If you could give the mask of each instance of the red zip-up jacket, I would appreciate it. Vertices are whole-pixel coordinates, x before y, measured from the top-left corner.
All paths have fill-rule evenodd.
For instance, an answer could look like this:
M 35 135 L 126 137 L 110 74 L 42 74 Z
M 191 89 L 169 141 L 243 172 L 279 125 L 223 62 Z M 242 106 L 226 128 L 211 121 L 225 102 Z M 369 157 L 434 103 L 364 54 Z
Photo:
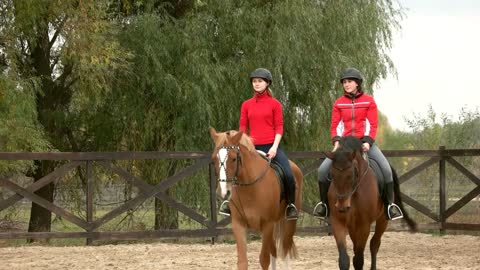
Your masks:
M 255 93 L 253 97 L 247 100 L 242 103 L 239 124 L 239 130 L 245 132 L 249 131 L 249 136 L 252 138 L 254 145 L 270 144 L 274 142 L 275 136 L 277 134 L 283 135 L 283 115 L 281 103 L 276 99 L 269 95 L 267 90 L 260 94 Z
M 340 140 L 340 137 L 352 135 L 360 139 L 364 142 L 368 142 L 370 145 L 374 143 L 378 124 L 378 109 L 373 97 L 362 92 L 357 92 L 355 96 L 351 96 L 346 94 L 336 100 L 332 110 L 331 129 L 330 127 L 332 141 L 334 142 Z

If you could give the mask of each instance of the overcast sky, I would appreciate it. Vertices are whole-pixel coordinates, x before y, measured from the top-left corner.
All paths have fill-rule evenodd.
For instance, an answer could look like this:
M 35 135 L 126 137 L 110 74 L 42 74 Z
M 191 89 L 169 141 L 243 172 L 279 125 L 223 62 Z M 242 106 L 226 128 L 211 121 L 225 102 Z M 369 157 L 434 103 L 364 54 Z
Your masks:
M 408 131 L 404 118 L 413 119 L 415 115 L 425 115 L 430 105 L 437 114 L 446 113 L 456 120 L 462 107 L 472 110 L 478 109 L 480 104 L 480 14 L 480 1 L 474 0 L 403 0 L 399 2 L 406 8 L 406 16 L 402 22 L 402 30 L 394 35 L 393 47 L 389 54 L 395 64 L 398 74 L 398 78 L 390 76 L 385 80 L 381 81 L 375 89 L 375 99 L 380 111 L 386 115 L 393 128 Z

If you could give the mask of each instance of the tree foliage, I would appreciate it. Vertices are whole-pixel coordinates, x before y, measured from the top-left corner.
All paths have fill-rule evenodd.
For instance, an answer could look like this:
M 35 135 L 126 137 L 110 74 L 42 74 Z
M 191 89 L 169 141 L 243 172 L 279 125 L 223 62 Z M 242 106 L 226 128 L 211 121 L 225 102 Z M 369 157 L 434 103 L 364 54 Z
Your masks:
M 81 108 L 86 105 L 91 109 L 96 107 L 97 102 L 109 91 L 111 74 L 122 65 L 125 56 L 117 46 L 118 42 L 110 37 L 110 23 L 104 19 L 105 1 L 13 1 L 5 0 L 0 5 L 0 33 L 1 37 L 0 50 L 4 64 L 2 76 L 5 95 L 11 97 L 25 96 L 23 107 L 8 110 L 21 112 L 20 120 L 30 124 L 20 133 L 19 137 L 29 138 L 31 146 L 48 147 L 52 150 L 69 151 L 78 151 L 82 149 L 76 134 L 83 130 L 75 121 Z M 51 213 L 37 204 L 32 203 L 29 231 L 50 230 Z M 50 172 L 56 164 L 46 161 L 41 161 L 34 164 L 28 174 L 36 181 Z M 54 184 L 52 183 L 35 192 L 48 201 L 53 201 Z M 27 133 L 28 127 L 38 127 L 38 132 Z
M 111 23 L 103 19 L 105 15 L 105 2 L 96 1 L 8 1 L 1 11 L 2 19 L 1 31 L 2 41 L 0 50 L 7 66 L 2 75 L 10 83 L 4 89 L 11 96 L 19 95 L 20 91 L 29 98 L 25 100 L 30 109 L 22 117 L 39 125 L 39 130 L 44 130 L 43 139 L 54 149 L 62 151 L 81 150 L 75 135 L 84 128 L 75 121 L 82 109 L 94 110 L 102 101 L 104 96 L 110 92 L 112 83 L 111 79 L 117 69 L 126 66 L 125 54 L 118 45 L 118 41 L 113 39 Z
M 188 4 L 190 13 L 175 17 L 169 8 L 179 6 L 179 1 L 71 1 L 51 2 L 45 6 L 42 1 L 12 2 L 3 9 L 2 37 L 9 42 L 2 43 L 2 56 L 8 60 L 8 77 L 30 82 L 39 114 L 40 124 L 47 128 L 46 140 L 59 150 L 75 149 L 71 146 L 84 143 L 88 150 L 119 149 L 160 149 L 149 145 L 156 140 L 163 144 L 175 136 L 175 142 L 161 149 L 207 149 L 208 141 L 202 133 L 210 124 L 222 129 L 237 128 L 240 103 L 253 94 L 248 79 L 249 72 L 259 66 L 271 69 L 274 75 L 273 93 L 284 103 L 286 127 L 285 144 L 299 150 L 317 148 L 329 141 L 327 129 L 332 101 L 342 92 L 337 78 L 341 70 L 348 66 L 356 66 L 364 72 L 369 87 L 393 66 L 385 51 L 390 47 L 391 31 L 396 28 L 401 17 L 401 9 L 389 1 L 278 1 L 257 1 L 209 0 Z M 40 50 L 45 57 L 42 70 L 36 66 L 35 50 Z M 172 131 L 172 136 L 165 134 L 165 130 Z M 116 20 L 121 15 L 128 19 Z M 128 140 L 137 144 L 128 146 Z M 68 135 L 75 140 L 68 142 Z
M 412 131 L 406 132 L 391 130 L 385 134 L 384 141 L 389 149 L 438 150 L 441 145 L 447 149 L 478 149 L 480 145 L 480 114 L 478 109 L 474 110 L 461 109 L 458 119 L 453 119 L 445 113 L 437 113 L 430 107 L 426 116 L 414 115 L 410 118 L 405 118 L 406 122 Z M 439 195 L 439 170 L 438 165 L 428 167 L 408 182 L 404 184 L 402 189 L 407 195 L 424 200 L 425 205 L 429 205 L 432 211 L 438 211 L 438 205 Z M 446 178 L 446 196 L 455 198 L 460 197 L 474 189 L 475 185 L 459 170 L 449 162 L 446 162 L 445 170 Z M 393 159 L 392 163 L 400 174 L 425 162 L 426 158 L 407 157 L 399 159 Z M 479 163 L 478 157 L 464 156 L 457 156 L 452 158 L 474 174 L 478 173 Z M 467 222 L 471 217 L 471 212 L 463 210 L 449 218 L 450 221 Z M 418 220 L 425 219 L 424 215 L 419 215 Z M 447 207 L 453 203 L 447 201 Z M 473 213 L 474 219 L 478 216 Z
M 392 149 L 438 149 L 439 146 L 444 146 L 448 149 L 477 148 L 480 146 L 479 127 L 480 129 L 480 113 L 478 109 L 474 110 L 469 110 L 463 107 L 458 115 L 458 119 L 452 119 L 452 117 L 444 113 L 435 112 L 431 106 L 425 116 L 416 114 L 410 118 L 404 119 L 412 132 L 405 132 L 390 130 L 385 139 L 387 145 Z

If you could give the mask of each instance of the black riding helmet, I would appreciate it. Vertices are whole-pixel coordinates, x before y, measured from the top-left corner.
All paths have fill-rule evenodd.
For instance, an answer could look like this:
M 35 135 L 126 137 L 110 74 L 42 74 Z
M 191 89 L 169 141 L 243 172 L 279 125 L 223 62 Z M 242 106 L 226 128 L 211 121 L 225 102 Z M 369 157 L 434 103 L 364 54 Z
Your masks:
M 343 83 L 343 80 L 346 79 L 352 79 L 357 80 L 357 83 L 360 84 L 363 82 L 363 77 L 359 70 L 358 70 L 354 68 L 348 68 L 344 70 L 340 79 L 340 83 Z
M 253 78 L 261 78 L 266 80 L 269 84 L 269 86 L 272 82 L 273 81 L 271 72 L 268 70 L 264 68 L 256 68 L 250 75 L 250 80 L 251 82 Z

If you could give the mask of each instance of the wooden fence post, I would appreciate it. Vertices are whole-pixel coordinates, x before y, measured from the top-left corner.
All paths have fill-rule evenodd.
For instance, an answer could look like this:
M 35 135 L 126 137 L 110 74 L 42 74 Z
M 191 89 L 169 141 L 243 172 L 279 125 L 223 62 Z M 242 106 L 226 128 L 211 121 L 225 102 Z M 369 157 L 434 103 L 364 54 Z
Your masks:
M 216 183 L 215 170 L 213 162 L 209 162 L 209 174 L 210 194 L 210 212 L 212 224 L 217 224 L 217 216 L 216 189 Z M 211 243 L 214 244 L 218 235 L 215 236 L 211 238 Z M 215 228 L 212 228 L 216 230 L 216 225 Z
M 441 158 L 439 162 L 439 221 L 441 226 L 440 230 L 441 234 L 445 232 L 445 224 L 446 220 L 445 216 L 446 206 L 446 163 L 445 150 L 445 146 L 440 146 L 439 149 L 439 154 Z
M 92 161 L 88 160 L 86 162 L 86 176 L 87 180 L 86 195 L 86 220 L 89 225 L 92 224 L 93 220 L 93 194 L 94 186 L 93 188 L 92 167 Z M 92 238 L 88 237 L 87 237 L 86 241 L 86 245 L 91 245 L 93 240 Z M 92 229 L 88 228 L 86 232 L 91 233 Z

